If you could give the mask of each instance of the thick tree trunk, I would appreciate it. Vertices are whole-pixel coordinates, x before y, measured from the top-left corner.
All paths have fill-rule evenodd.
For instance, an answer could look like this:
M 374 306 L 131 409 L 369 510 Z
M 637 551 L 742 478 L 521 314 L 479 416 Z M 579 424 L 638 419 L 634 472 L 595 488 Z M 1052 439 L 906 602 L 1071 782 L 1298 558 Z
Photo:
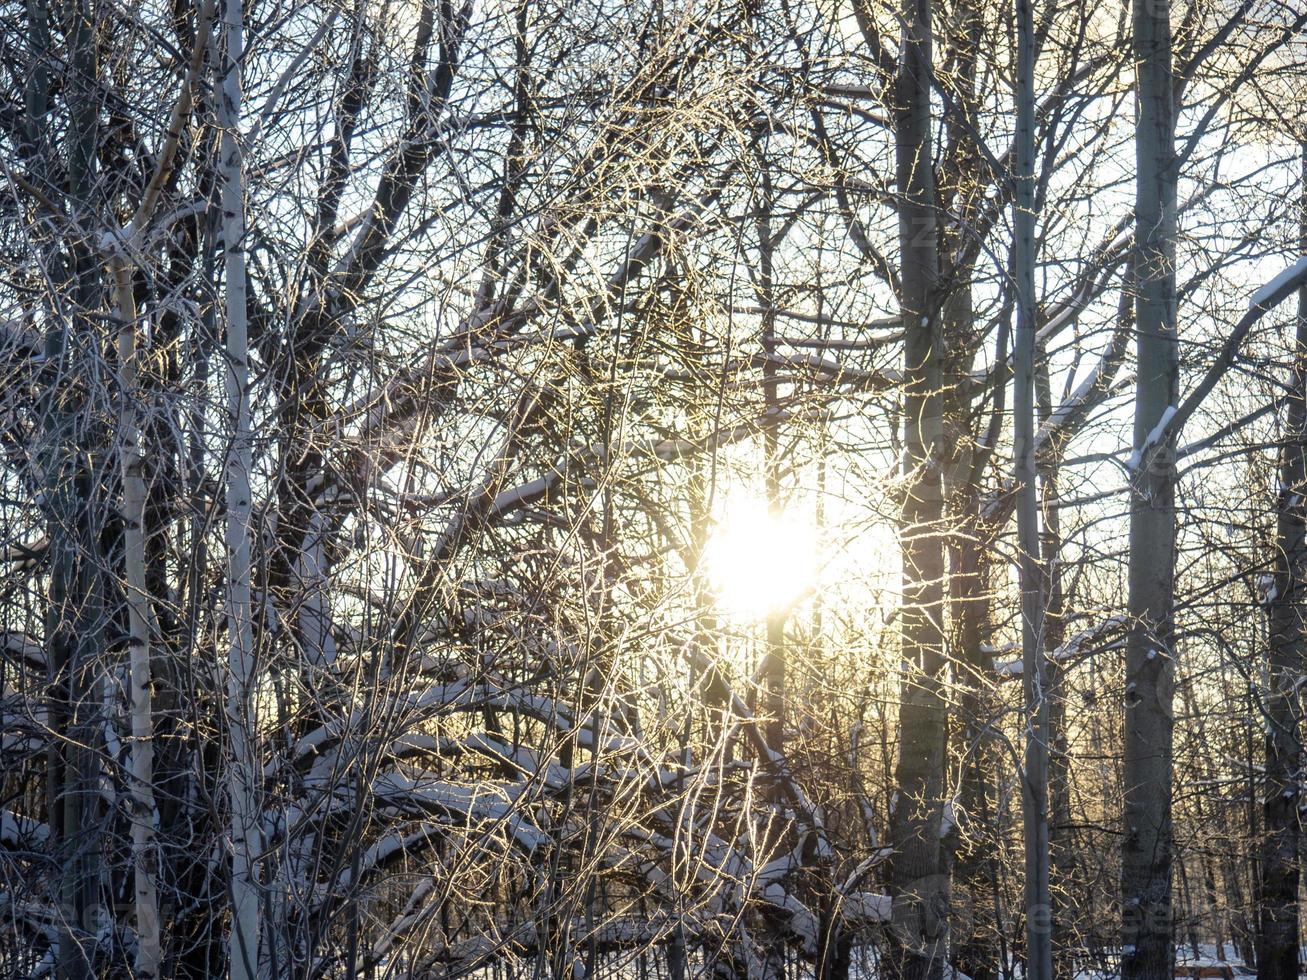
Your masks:
M 227 624 L 229 637 L 227 719 L 231 750 L 228 779 L 231 832 L 230 886 L 232 909 L 228 970 L 233 980 L 254 980 L 259 967 L 260 930 L 256 856 L 259 852 L 256 789 L 257 758 L 254 748 L 256 723 L 250 529 L 252 445 L 249 393 L 247 294 L 244 242 L 245 230 L 243 167 L 240 125 L 242 98 L 241 74 L 243 59 L 243 0 L 224 0 L 222 82 L 217 106 L 222 133 L 220 151 L 221 199 L 225 261 L 227 426 L 230 434 L 226 463 Z
M 961 759 L 956 790 L 958 832 L 946 837 L 944 861 L 952 874 L 952 924 L 960 930 L 949 937 L 952 966 L 975 980 L 995 980 L 1004 957 L 995 884 L 998 831 L 994 821 L 993 795 L 1000 761 L 991 723 L 999 704 L 992 682 L 989 576 L 993 530 L 983 521 L 980 484 L 994 453 L 991 439 L 975 431 L 978 423 L 994 430 L 1005 413 L 1005 378 L 990 412 L 978 422 L 970 377 L 980 346 L 969 267 L 947 266 L 945 255 L 959 253 L 975 215 L 973 191 L 979 177 L 977 61 L 982 25 L 978 9 L 965 1 L 954 7 L 945 33 L 950 69 L 945 83 L 958 103 L 942 122 L 948 145 L 937 199 L 948 223 L 941 230 L 941 276 L 951 283 L 942 305 L 944 431 L 948 463 L 943 475 L 948 529 L 948 649 L 958 690 L 953 726 Z M 998 345 L 1006 356 L 1008 332 L 1001 328 Z
M 1176 165 L 1171 32 L 1168 0 L 1134 0 L 1133 26 L 1138 98 L 1136 134 L 1137 337 L 1137 376 L 1130 495 L 1129 611 L 1132 625 L 1127 643 L 1124 709 L 1124 799 L 1121 884 L 1123 919 L 1122 980 L 1159 980 L 1173 975 L 1171 879 L 1172 851 L 1172 702 L 1174 685 L 1175 463 L 1173 433 L 1150 444 L 1176 400 L 1178 374 L 1175 267 Z
M 102 297 L 98 264 L 87 240 L 73 236 L 55 262 L 58 278 L 71 289 L 70 320 L 56 310 L 46 336 L 45 361 L 65 366 L 50 390 L 42 426 L 48 454 L 43 464 L 50 552 L 50 579 L 46 639 L 53 696 L 50 725 L 58 737 L 50 754 L 50 822 L 61 872 L 58 887 L 61 915 L 57 975 L 64 980 L 80 980 L 94 976 L 102 868 L 100 750 L 103 745 L 100 681 L 107 623 L 103 553 L 105 512 L 97 478 L 103 434 L 86 397 L 77 393 L 77 372 L 95 352 L 95 314 L 100 312 Z M 71 124 L 66 136 L 68 167 L 68 211 L 87 214 L 96 181 L 99 99 L 93 12 L 86 3 L 69 4 L 65 23 L 70 60 L 65 93 Z M 39 92 L 29 89 L 29 111 L 38 149 L 47 151 L 52 168 L 54 154 L 45 131 L 45 81 Z M 41 47 L 49 40 L 46 5 L 32 4 L 31 12 Z
M 1304 671 L 1304 589 L 1307 578 L 1307 434 L 1307 289 L 1299 290 L 1292 382 L 1286 402 L 1276 510 L 1276 552 L 1269 610 L 1268 689 L 1266 694 L 1265 783 L 1263 790 L 1264 833 L 1261 839 L 1257 971 L 1261 980 L 1289 980 L 1298 976 L 1300 847 L 1299 801 L 1302 756 L 1298 683 Z M 1307 255 L 1307 146 L 1303 145 L 1303 194 L 1300 239 L 1301 252 Z
M 930 0 L 906 0 L 902 8 L 901 53 L 894 118 L 901 260 L 901 314 L 905 335 L 903 476 L 906 484 L 900 521 L 903 587 L 901 622 L 903 674 L 896 773 L 897 794 L 891 818 L 891 839 L 895 850 L 890 876 L 893 905 L 888 966 L 902 980 L 941 977 L 947 951 L 949 898 L 940 837 L 943 804 L 946 731 L 943 617 L 945 566 L 941 529 L 942 493 L 939 467 L 942 437 L 940 381 L 941 335 L 938 296 L 939 266 L 930 109 L 932 30 Z

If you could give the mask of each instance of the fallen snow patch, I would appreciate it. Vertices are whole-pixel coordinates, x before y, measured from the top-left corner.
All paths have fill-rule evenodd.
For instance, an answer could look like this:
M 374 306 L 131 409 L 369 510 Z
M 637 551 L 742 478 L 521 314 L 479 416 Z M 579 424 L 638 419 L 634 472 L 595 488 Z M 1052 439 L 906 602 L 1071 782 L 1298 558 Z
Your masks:
M 843 916 L 847 924 L 854 927 L 871 925 L 890 922 L 892 918 L 892 898 L 888 895 L 864 892 L 857 892 L 844 897 L 842 907 Z

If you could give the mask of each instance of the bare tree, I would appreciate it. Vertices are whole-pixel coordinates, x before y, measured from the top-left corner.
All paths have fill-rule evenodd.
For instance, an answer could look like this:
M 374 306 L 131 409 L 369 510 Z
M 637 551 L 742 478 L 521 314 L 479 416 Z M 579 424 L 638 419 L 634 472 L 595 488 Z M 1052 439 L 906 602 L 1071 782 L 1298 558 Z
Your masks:
M 1131 484 L 1129 613 L 1133 622 L 1125 662 L 1124 833 L 1122 852 L 1123 977 L 1130 980 L 1171 976 L 1175 955 L 1171 939 L 1172 809 L 1172 704 L 1177 655 L 1174 632 L 1175 522 L 1174 438 L 1166 431 L 1177 399 L 1178 367 L 1175 267 L 1176 206 L 1175 91 L 1169 4 L 1140 1 L 1133 8 L 1133 38 L 1137 67 L 1136 180 L 1135 224 L 1140 253 L 1136 268 L 1137 371 Z

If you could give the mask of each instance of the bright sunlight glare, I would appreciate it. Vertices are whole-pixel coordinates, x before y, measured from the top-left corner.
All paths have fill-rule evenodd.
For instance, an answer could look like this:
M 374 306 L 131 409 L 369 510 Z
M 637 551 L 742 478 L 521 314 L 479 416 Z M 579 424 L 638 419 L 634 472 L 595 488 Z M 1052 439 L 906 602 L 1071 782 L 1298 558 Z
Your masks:
M 762 618 L 788 609 L 816 585 L 816 558 L 813 529 L 793 515 L 771 511 L 762 500 L 748 499 L 729 501 L 706 547 L 705 558 L 710 585 L 723 612 L 741 618 Z

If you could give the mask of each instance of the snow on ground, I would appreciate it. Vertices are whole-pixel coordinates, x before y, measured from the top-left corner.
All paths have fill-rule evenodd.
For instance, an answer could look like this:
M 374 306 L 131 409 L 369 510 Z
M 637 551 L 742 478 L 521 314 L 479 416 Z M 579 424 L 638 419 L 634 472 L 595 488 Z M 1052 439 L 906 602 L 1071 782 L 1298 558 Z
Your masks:
M 1202 968 L 1206 977 L 1220 976 L 1218 972 L 1228 968 L 1233 978 L 1253 977 L 1256 973 L 1239 959 L 1231 944 L 1227 943 L 1219 950 L 1215 944 L 1199 944 L 1197 951 L 1189 943 L 1176 943 L 1176 977 L 1193 977 Z M 641 964 L 641 954 L 634 949 L 601 957 L 601 968 L 596 975 L 607 980 L 647 980 L 665 975 L 656 962 L 658 953 L 646 954 L 651 958 Z M 883 976 L 875 943 L 856 945 L 850 955 L 849 980 L 882 980 Z M 1087 957 L 1073 974 L 1073 980 L 1119 980 L 1120 974 L 1115 967 L 1119 959 L 1119 950 L 1103 950 L 1104 966 L 1093 965 Z M 787 965 L 787 975 L 795 980 L 813 980 L 812 963 L 791 960 Z M 869 903 L 870 918 L 878 917 L 880 899 L 885 903 L 884 913 L 888 913 L 888 897 L 859 892 L 857 900 Z M 503 970 L 487 966 L 473 971 L 469 976 L 478 980 L 502 980 Z M 705 976 L 699 952 L 692 952 L 688 977 Z M 1021 963 L 1011 962 L 1007 974 L 1014 980 L 1025 980 Z M 946 968 L 943 980 L 972 980 L 967 975 L 952 968 Z M 1307 946 L 1300 953 L 1300 962 L 1307 962 Z M 515 975 L 510 968 L 508 975 Z

